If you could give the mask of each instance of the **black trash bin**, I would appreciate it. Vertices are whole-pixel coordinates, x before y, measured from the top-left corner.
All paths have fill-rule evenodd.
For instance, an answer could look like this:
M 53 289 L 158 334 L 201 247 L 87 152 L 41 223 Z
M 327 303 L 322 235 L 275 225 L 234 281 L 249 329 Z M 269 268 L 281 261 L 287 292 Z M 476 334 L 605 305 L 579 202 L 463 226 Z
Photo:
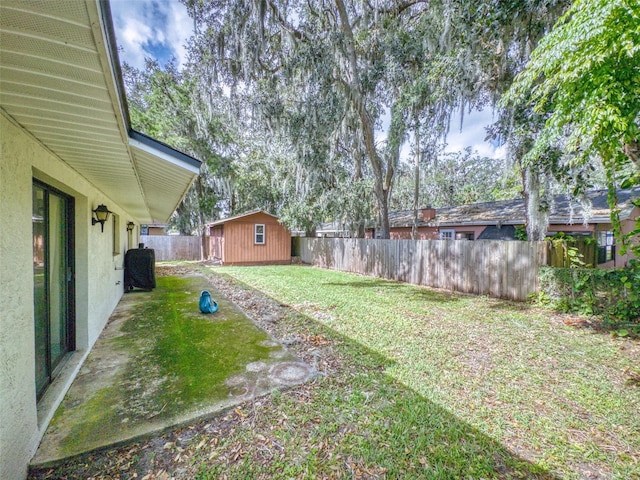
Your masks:
M 135 287 L 150 290 L 156 287 L 155 272 L 155 254 L 153 249 L 140 248 L 128 250 L 125 255 L 124 270 L 124 284 L 125 290 L 131 290 Z

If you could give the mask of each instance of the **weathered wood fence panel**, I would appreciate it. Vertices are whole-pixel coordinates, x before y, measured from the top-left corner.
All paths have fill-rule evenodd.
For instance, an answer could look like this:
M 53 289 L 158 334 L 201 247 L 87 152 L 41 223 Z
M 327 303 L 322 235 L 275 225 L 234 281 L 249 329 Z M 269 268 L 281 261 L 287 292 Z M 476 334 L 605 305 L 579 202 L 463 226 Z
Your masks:
M 191 260 L 201 260 L 202 237 L 198 236 L 186 236 L 170 235 L 166 236 L 154 235 L 140 235 L 140 241 L 146 247 L 155 250 L 155 257 L 156 261 Z
M 321 267 L 373 276 L 415 284 L 480 295 L 517 300 L 526 300 L 528 295 L 538 291 L 538 269 L 540 264 L 546 264 L 547 247 L 545 242 L 501 241 L 482 240 L 478 241 L 443 240 L 384 240 L 337 238 L 301 238 L 299 244 L 301 261 Z
M 548 242 L 549 256 L 549 265 L 555 267 L 571 267 L 576 262 L 581 262 L 586 266 L 594 268 L 598 264 L 597 249 L 597 245 L 592 239 L 576 238 L 570 239 L 554 239 Z

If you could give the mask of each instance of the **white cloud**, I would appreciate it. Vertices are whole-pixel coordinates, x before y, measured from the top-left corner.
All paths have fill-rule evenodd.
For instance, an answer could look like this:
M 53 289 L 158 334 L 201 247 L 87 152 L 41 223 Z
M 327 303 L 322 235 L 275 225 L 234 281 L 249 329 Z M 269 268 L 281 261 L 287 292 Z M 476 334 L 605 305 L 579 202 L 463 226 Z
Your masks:
M 180 66 L 185 65 L 187 58 L 187 51 L 186 47 L 187 39 L 193 35 L 193 29 L 194 25 L 193 20 L 188 14 L 186 8 L 182 3 L 174 2 L 170 3 L 171 9 L 172 26 L 164 32 L 168 35 L 167 39 L 168 43 L 172 45 L 177 59 Z
M 180 67 L 185 64 L 187 57 L 186 44 L 188 38 L 193 34 L 193 23 L 189 16 L 184 5 L 175 0 L 111 0 L 111 7 L 117 42 L 120 49 L 119 54 L 120 60 L 138 68 L 143 68 L 145 57 L 155 58 L 162 64 L 172 57 L 176 58 Z
M 490 108 L 486 108 L 480 111 L 474 111 L 470 113 L 465 113 L 461 127 L 459 115 L 453 115 L 450 122 L 449 132 L 446 138 L 446 143 L 445 152 L 459 152 L 469 147 L 479 155 L 495 159 L 502 159 L 506 158 L 506 148 L 503 146 L 497 146 L 488 141 L 484 140 L 486 136 L 486 132 L 485 128 L 495 121 L 493 113 Z M 376 130 L 375 137 L 377 143 L 382 143 L 386 141 L 390 120 L 390 114 L 388 110 L 384 112 L 381 121 L 381 128 Z M 410 161 L 413 154 L 410 147 L 409 142 L 405 142 L 402 147 L 400 157 L 403 161 Z
M 460 151 L 467 147 L 471 147 L 472 151 L 476 151 L 479 155 L 497 159 L 505 157 L 505 149 L 499 146 L 495 146 L 488 141 L 484 140 L 486 136 L 486 127 L 495 121 L 495 117 L 491 108 L 486 108 L 480 111 L 473 111 L 464 115 L 462 129 L 460 123 L 460 116 L 456 115 L 451 119 L 450 128 L 446 140 L 447 145 L 444 151 L 451 152 L 455 152 Z

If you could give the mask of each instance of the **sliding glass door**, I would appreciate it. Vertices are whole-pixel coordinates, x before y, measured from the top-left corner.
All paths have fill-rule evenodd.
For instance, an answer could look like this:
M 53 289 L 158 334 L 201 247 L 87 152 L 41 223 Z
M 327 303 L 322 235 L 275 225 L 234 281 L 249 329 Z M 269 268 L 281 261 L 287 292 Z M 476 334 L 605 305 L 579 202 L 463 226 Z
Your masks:
M 33 235 L 34 289 L 34 312 L 36 376 L 35 380 L 38 399 L 55 376 L 57 368 L 61 366 L 66 355 L 75 348 L 74 341 L 74 310 L 73 306 L 74 286 L 73 255 L 73 199 L 44 184 L 33 182 L 33 211 L 32 215 Z

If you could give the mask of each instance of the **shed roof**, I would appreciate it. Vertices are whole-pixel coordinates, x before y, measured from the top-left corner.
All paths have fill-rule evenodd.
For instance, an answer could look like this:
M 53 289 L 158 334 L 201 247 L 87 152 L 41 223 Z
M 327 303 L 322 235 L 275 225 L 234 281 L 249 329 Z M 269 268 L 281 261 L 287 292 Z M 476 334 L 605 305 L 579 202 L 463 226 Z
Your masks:
M 270 216 L 277 220 L 278 220 L 278 217 L 263 210 L 258 209 L 252 211 L 237 215 L 223 219 L 218 220 L 207 225 L 210 227 L 223 224 L 232 221 L 237 220 L 241 218 L 246 217 L 260 213 Z
M 524 224 L 526 217 L 524 199 L 515 199 L 502 201 L 479 203 L 453 207 L 437 208 L 435 218 L 429 221 L 418 221 L 419 226 L 478 225 L 493 225 L 500 224 L 507 225 Z M 610 209 L 607 202 L 608 190 L 593 190 L 586 193 L 587 198 L 591 201 L 591 216 L 587 215 L 580 203 L 566 195 L 556 195 L 551 207 L 550 224 L 560 224 L 567 225 L 583 223 L 586 217 L 589 223 L 610 223 Z M 632 201 L 640 198 L 640 187 L 617 191 L 620 219 L 625 220 L 629 218 L 634 208 Z M 390 227 L 407 227 L 412 225 L 413 210 L 389 212 Z
M 167 220 L 182 199 L 199 171 L 199 161 L 156 140 L 131 129 L 108 1 L 98 0 L 27 2 L 23 0 L 3 0 L 0 4 L 0 102 L 2 114 L 21 126 L 54 155 L 66 163 L 142 223 Z

